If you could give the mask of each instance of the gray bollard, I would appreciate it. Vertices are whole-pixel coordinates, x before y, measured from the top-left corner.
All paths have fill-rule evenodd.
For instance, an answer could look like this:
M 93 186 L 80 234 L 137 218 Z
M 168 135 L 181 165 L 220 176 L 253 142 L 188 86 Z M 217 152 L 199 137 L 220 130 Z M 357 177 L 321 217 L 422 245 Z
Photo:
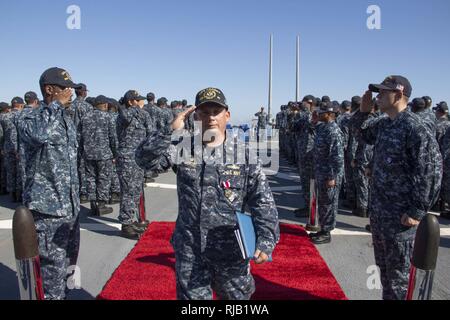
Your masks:
M 427 214 L 420 223 L 416 233 L 414 248 L 411 264 L 410 278 L 406 300 L 430 300 L 431 298 L 433 281 L 437 260 L 440 238 L 440 228 L 438 220 L 436 216 L 431 214 Z
M 319 215 L 318 206 L 318 198 L 317 200 L 318 193 L 315 184 L 315 179 L 311 179 L 310 182 L 310 204 L 309 206 L 310 210 L 308 220 L 308 222 L 306 226 L 306 230 L 312 232 L 319 232 L 320 230 L 319 219 L 318 213 Z
M 30 211 L 25 207 L 22 206 L 17 208 L 13 217 L 13 239 L 17 270 L 19 288 L 21 300 L 44 300 L 43 284 L 42 280 L 39 256 L 38 241 L 33 217 Z

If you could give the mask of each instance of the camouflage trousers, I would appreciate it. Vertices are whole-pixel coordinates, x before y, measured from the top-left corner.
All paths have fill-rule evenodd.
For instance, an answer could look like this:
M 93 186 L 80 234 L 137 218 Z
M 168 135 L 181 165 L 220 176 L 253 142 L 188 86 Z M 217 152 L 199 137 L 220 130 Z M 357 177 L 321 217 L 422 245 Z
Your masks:
M 86 168 L 85 161 L 84 157 L 80 156 L 78 158 L 78 173 L 80 189 L 80 195 L 87 195 L 87 189 L 86 172 Z
M 113 163 L 112 169 L 111 182 L 111 193 L 115 193 L 119 194 L 121 193 L 119 177 L 117 171 L 117 167 L 116 163 Z
M 111 180 L 113 163 L 112 158 L 108 160 L 85 160 L 86 177 L 87 185 L 87 193 L 89 201 L 108 201 L 110 197 Z
M 316 179 L 318 193 L 317 197 L 318 203 L 319 223 L 322 231 L 330 232 L 335 229 L 336 223 L 336 216 L 338 212 L 339 191 L 341 187 L 342 181 L 342 177 L 338 177 L 336 180 L 336 186 L 329 189 L 326 185 L 326 180 L 322 179 Z
M 175 250 L 175 256 L 176 260 L 175 264 L 177 300 L 212 300 L 214 291 L 219 299 L 228 300 L 249 300 L 255 291 L 255 285 L 254 280 L 250 272 L 250 263 L 244 260 L 222 262 L 212 261 L 197 252 L 201 251 L 188 246 L 183 246 L 183 250 Z
M 6 167 L 5 167 L 7 178 L 6 176 L 7 190 L 9 192 L 13 192 L 22 191 L 22 177 L 19 170 L 19 161 L 15 153 L 7 153 L 5 159 L 5 163 Z
M 7 177 L 6 164 L 5 159 L 6 161 L 6 156 L 2 154 L 1 156 L 0 154 L 0 171 L 1 169 L 0 176 L 0 190 L 7 190 Z
M 68 291 L 67 285 L 68 271 L 69 266 L 75 266 L 78 258 L 80 239 L 80 233 L 79 216 L 63 217 L 57 217 L 44 214 L 34 211 L 32 211 L 35 223 L 38 238 L 41 269 L 45 299 L 52 300 L 64 300 Z
M 368 208 L 369 192 L 369 178 L 365 174 L 365 170 L 363 166 L 356 166 L 353 170 L 353 178 L 356 194 L 356 207 L 366 209 Z
M 356 199 L 356 190 L 354 178 L 354 170 L 351 166 L 351 161 L 347 155 L 345 158 L 344 166 L 345 174 L 344 182 L 345 181 L 344 187 L 345 191 L 345 196 L 346 200 L 351 201 L 355 201 Z
M 440 193 L 440 197 L 442 200 L 448 204 L 450 204 L 450 170 L 449 166 L 445 163 L 444 164 L 444 170 L 442 180 Z
M 305 207 L 309 209 L 310 199 L 310 181 L 313 177 L 312 155 L 311 155 L 304 158 L 299 158 L 298 166 L 301 184 L 303 201 L 304 201 Z
M 117 158 L 117 167 L 121 189 L 121 195 L 119 221 L 123 224 L 130 224 L 136 221 L 139 217 L 139 208 L 140 198 L 143 191 L 144 175 L 144 170 L 137 165 L 134 159 L 122 157 Z
M 380 221 L 375 220 L 372 213 L 370 221 L 374 249 L 374 253 L 376 265 L 380 268 L 381 283 L 383 287 L 383 292 L 382 296 L 383 300 L 405 300 L 408 288 L 410 268 L 411 266 L 410 261 L 412 257 L 413 246 L 415 233 L 410 230 L 398 233 L 395 233 L 395 228 L 391 231 Z
M 286 138 L 285 137 L 285 133 L 280 130 L 279 135 L 279 148 L 281 153 L 284 153 L 286 148 L 285 147 L 285 142 Z

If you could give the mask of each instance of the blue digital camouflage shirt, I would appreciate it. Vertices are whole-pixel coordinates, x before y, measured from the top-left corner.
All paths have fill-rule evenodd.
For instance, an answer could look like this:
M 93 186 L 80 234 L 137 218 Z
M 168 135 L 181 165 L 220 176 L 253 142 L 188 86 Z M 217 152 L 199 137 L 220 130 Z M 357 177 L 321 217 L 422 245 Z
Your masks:
M 124 106 L 120 106 L 119 111 L 119 115 L 117 119 L 117 127 L 118 149 L 118 156 L 132 158 L 134 159 L 136 149 L 139 145 L 154 129 L 153 122 L 148 112 L 136 106 L 134 106 L 127 108 Z
M 338 181 L 338 178 L 343 176 L 344 172 L 344 150 L 342 133 L 335 121 L 332 121 L 327 123 L 323 123 L 319 122 L 316 126 L 316 133 L 314 147 L 314 165 L 315 177 L 321 181 L 334 180 Z
M 370 207 L 372 218 L 381 219 L 388 224 L 394 225 L 397 231 L 406 231 L 401 229 L 409 229 L 401 224 L 401 216 L 406 213 L 410 217 L 420 221 L 437 199 L 440 188 L 442 172 L 442 158 L 435 138 L 417 115 L 405 109 L 393 121 L 388 117 L 380 117 L 367 120 L 369 113 L 359 113 L 354 120 L 358 122 L 361 128 L 362 137 L 366 143 L 374 144 L 372 180 L 372 193 Z M 392 227 L 387 227 L 387 231 L 392 232 Z
M 80 124 L 80 129 L 78 133 L 78 142 L 84 158 L 87 160 L 108 160 L 116 158 L 117 150 L 117 134 L 115 122 L 115 117 L 112 117 L 110 113 L 95 108 L 89 112 L 82 120 Z
M 172 241 L 176 249 L 180 249 L 184 246 L 194 247 L 202 252 L 210 252 L 215 260 L 226 260 L 229 254 L 238 257 L 240 253 L 236 246 L 234 230 L 238 224 L 234 210 L 240 211 L 246 206 L 253 217 L 257 239 L 256 247 L 267 254 L 271 254 L 279 238 L 278 214 L 268 180 L 263 172 L 261 162 L 248 163 L 248 157 L 239 161 L 234 161 L 228 157 L 233 154 L 233 147 L 225 142 L 223 147 L 215 149 L 217 153 L 213 156 L 203 148 L 194 148 L 193 156 L 187 156 L 181 164 L 177 157 L 178 151 L 170 141 L 170 135 L 157 132 L 150 136 L 137 150 L 136 159 L 139 165 L 148 171 L 156 167 L 168 168 L 173 167 L 177 175 L 179 211 L 176 227 Z M 211 159 L 220 159 L 217 163 Z
M 62 105 L 58 101 L 54 101 L 48 105 L 43 104 L 37 109 L 24 115 L 19 127 L 22 142 L 26 144 L 27 156 L 27 174 L 23 196 L 24 204 L 31 210 L 35 210 L 44 214 L 61 217 L 68 217 L 77 215 L 79 211 L 79 184 L 77 170 L 77 141 L 74 123 Z

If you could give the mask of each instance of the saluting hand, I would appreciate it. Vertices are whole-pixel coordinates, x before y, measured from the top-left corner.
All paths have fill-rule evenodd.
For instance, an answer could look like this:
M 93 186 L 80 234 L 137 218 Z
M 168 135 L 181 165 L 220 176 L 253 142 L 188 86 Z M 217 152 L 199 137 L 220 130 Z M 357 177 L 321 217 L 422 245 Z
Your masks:
M 257 249 L 254 255 L 256 265 L 257 264 L 262 264 L 268 261 L 269 260 L 269 256 L 263 252 L 261 250 Z
M 412 227 L 416 226 L 420 224 L 420 221 L 414 219 L 410 217 L 406 214 L 403 214 L 401 221 L 402 225 L 406 226 L 407 227 Z
M 63 106 L 67 105 L 71 102 L 72 94 L 72 90 L 71 88 L 67 88 L 62 91 L 57 93 L 55 93 L 55 96 L 56 100 L 60 102 Z
M 180 130 L 184 128 L 184 122 L 189 115 L 196 109 L 196 106 L 193 106 L 184 111 L 179 113 L 173 121 L 171 126 L 173 130 Z
M 362 99 L 360 107 L 360 111 L 365 113 L 369 113 L 372 111 L 373 105 L 372 92 L 369 90 L 367 90 L 362 97 Z

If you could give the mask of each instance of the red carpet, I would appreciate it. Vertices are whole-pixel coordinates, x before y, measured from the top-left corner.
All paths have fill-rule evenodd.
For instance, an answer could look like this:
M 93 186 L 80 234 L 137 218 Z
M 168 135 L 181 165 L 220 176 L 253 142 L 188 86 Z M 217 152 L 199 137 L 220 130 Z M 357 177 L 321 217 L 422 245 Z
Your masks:
M 257 266 L 252 263 L 252 273 L 256 282 L 256 291 L 252 298 L 256 300 L 308 300 L 325 299 L 342 300 L 347 298 L 317 250 L 308 238 L 303 228 L 299 226 L 281 224 L 281 239 L 273 254 L 273 262 Z M 176 300 L 174 264 L 175 258 L 169 240 L 174 228 L 174 223 L 152 223 L 146 233 L 113 274 L 97 298 L 108 300 Z

